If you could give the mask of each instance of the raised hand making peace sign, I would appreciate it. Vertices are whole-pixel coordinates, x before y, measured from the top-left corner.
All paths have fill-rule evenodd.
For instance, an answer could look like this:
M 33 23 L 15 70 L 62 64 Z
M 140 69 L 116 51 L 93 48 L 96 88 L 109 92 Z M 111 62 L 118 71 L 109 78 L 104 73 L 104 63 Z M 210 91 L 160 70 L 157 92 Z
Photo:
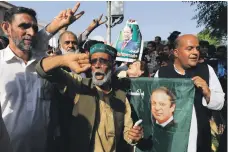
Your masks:
M 69 9 L 61 11 L 47 27 L 46 29 L 49 33 L 53 33 L 53 34 L 57 32 L 60 29 L 66 26 L 68 26 L 80 18 L 84 13 L 84 11 L 79 12 L 81 13 L 76 14 L 77 11 L 80 6 L 80 5 L 79 1 L 73 8 L 74 9 Z
M 100 18 L 95 19 L 94 18 L 87 29 L 87 30 L 90 34 L 94 29 L 103 24 L 106 22 L 107 22 L 108 18 L 106 16 L 105 19 L 106 20 L 102 21 L 103 14 L 98 17 Z

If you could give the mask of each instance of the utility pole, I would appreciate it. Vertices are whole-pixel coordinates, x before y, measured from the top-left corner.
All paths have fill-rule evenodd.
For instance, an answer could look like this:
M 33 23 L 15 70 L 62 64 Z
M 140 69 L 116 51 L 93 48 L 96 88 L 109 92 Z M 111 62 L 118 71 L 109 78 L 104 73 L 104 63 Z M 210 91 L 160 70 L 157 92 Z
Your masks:
M 111 13 L 111 1 L 107 1 L 107 14 L 108 18 L 107 29 L 107 44 L 110 45 L 111 43 L 111 22 L 112 18 Z

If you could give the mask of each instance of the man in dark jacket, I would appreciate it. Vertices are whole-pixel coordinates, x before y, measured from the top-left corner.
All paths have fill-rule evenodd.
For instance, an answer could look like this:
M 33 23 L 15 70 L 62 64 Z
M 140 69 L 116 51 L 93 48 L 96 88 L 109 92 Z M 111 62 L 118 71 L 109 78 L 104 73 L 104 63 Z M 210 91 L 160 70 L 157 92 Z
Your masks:
M 211 151 L 211 138 L 209 120 L 211 116 L 211 111 L 208 109 L 219 110 L 223 107 L 224 101 L 224 94 L 220 83 L 212 67 L 206 64 L 198 64 L 199 54 L 199 42 L 196 36 L 188 34 L 189 35 L 184 35 L 179 37 L 175 40 L 175 44 L 174 55 L 175 56 L 174 63 L 164 67 L 161 67 L 157 73 L 156 73 L 155 77 L 172 78 L 191 78 L 196 87 L 193 111 L 192 114 L 192 119 L 190 129 L 189 141 L 188 148 L 188 152 L 207 152 Z
M 85 152 L 90 151 L 97 151 L 101 152 L 110 151 L 110 152 L 114 151 L 118 152 L 127 151 L 132 148 L 128 145 L 137 143 L 142 137 L 143 131 L 141 126 L 133 127 L 133 123 L 131 117 L 131 112 L 130 105 L 128 101 L 121 85 L 117 79 L 111 77 L 114 69 L 113 66 L 117 51 L 113 47 L 100 43 L 93 46 L 90 50 L 90 57 L 86 54 L 69 54 L 61 56 L 49 57 L 42 60 L 37 64 L 37 71 L 40 76 L 47 79 L 52 82 L 58 84 L 61 92 L 69 96 L 74 98 L 74 106 L 72 114 L 73 116 L 70 143 L 70 151 L 81 151 Z M 92 71 L 92 78 L 82 79 L 79 75 L 66 72 L 58 67 L 62 67 L 66 66 L 77 73 L 83 72 L 84 71 L 91 67 Z

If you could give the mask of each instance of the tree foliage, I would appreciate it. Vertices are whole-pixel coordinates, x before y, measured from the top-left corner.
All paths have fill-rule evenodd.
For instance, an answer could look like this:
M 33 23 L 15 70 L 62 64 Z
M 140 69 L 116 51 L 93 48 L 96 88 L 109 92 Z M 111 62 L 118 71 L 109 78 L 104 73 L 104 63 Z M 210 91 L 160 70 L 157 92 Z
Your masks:
M 214 37 L 212 37 L 210 32 L 209 29 L 204 29 L 204 30 L 197 34 L 197 36 L 199 39 L 200 40 L 208 41 L 210 43 L 208 44 L 215 45 L 216 46 L 221 44 L 221 42 L 218 38 Z
M 211 34 L 213 37 L 217 37 L 219 39 L 227 38 L 227 2 L 225 1 L 197 1 L 193 2 L 189 2 L 192 3 L 189 5 L 196 5 L 197 8 L 194 11 L 198 13 L 192 18 L 196 20 L 197 20 L 197 27 L 204 25 L 206 29 L 209 29 Z

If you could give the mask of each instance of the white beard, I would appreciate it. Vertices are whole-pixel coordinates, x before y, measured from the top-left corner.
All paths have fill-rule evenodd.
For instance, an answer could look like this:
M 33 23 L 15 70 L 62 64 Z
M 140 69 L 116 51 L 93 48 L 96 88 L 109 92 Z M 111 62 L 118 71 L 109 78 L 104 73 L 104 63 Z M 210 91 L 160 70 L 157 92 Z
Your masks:
M 72 49 L 68 50 L 68 51 L 64 49 L 61 47 L 60 48 L 60 49 L 63 55 L 65 54 L 72 53 L 79 53 L 79 52 L 78 48 L 77 50 Z
M 92 79 L 94 84 L 98 86 L 102 86 L 107 83 L 110 83 L 111 81 L 112 70 L 109 70 L 107 74 L 104 74 L 104 76 L 103 80 L 97 80 L 95 76 L 95 73 L 97 72 L 92 72 Z M 104 72 L 98 71 L 102 73 Z

